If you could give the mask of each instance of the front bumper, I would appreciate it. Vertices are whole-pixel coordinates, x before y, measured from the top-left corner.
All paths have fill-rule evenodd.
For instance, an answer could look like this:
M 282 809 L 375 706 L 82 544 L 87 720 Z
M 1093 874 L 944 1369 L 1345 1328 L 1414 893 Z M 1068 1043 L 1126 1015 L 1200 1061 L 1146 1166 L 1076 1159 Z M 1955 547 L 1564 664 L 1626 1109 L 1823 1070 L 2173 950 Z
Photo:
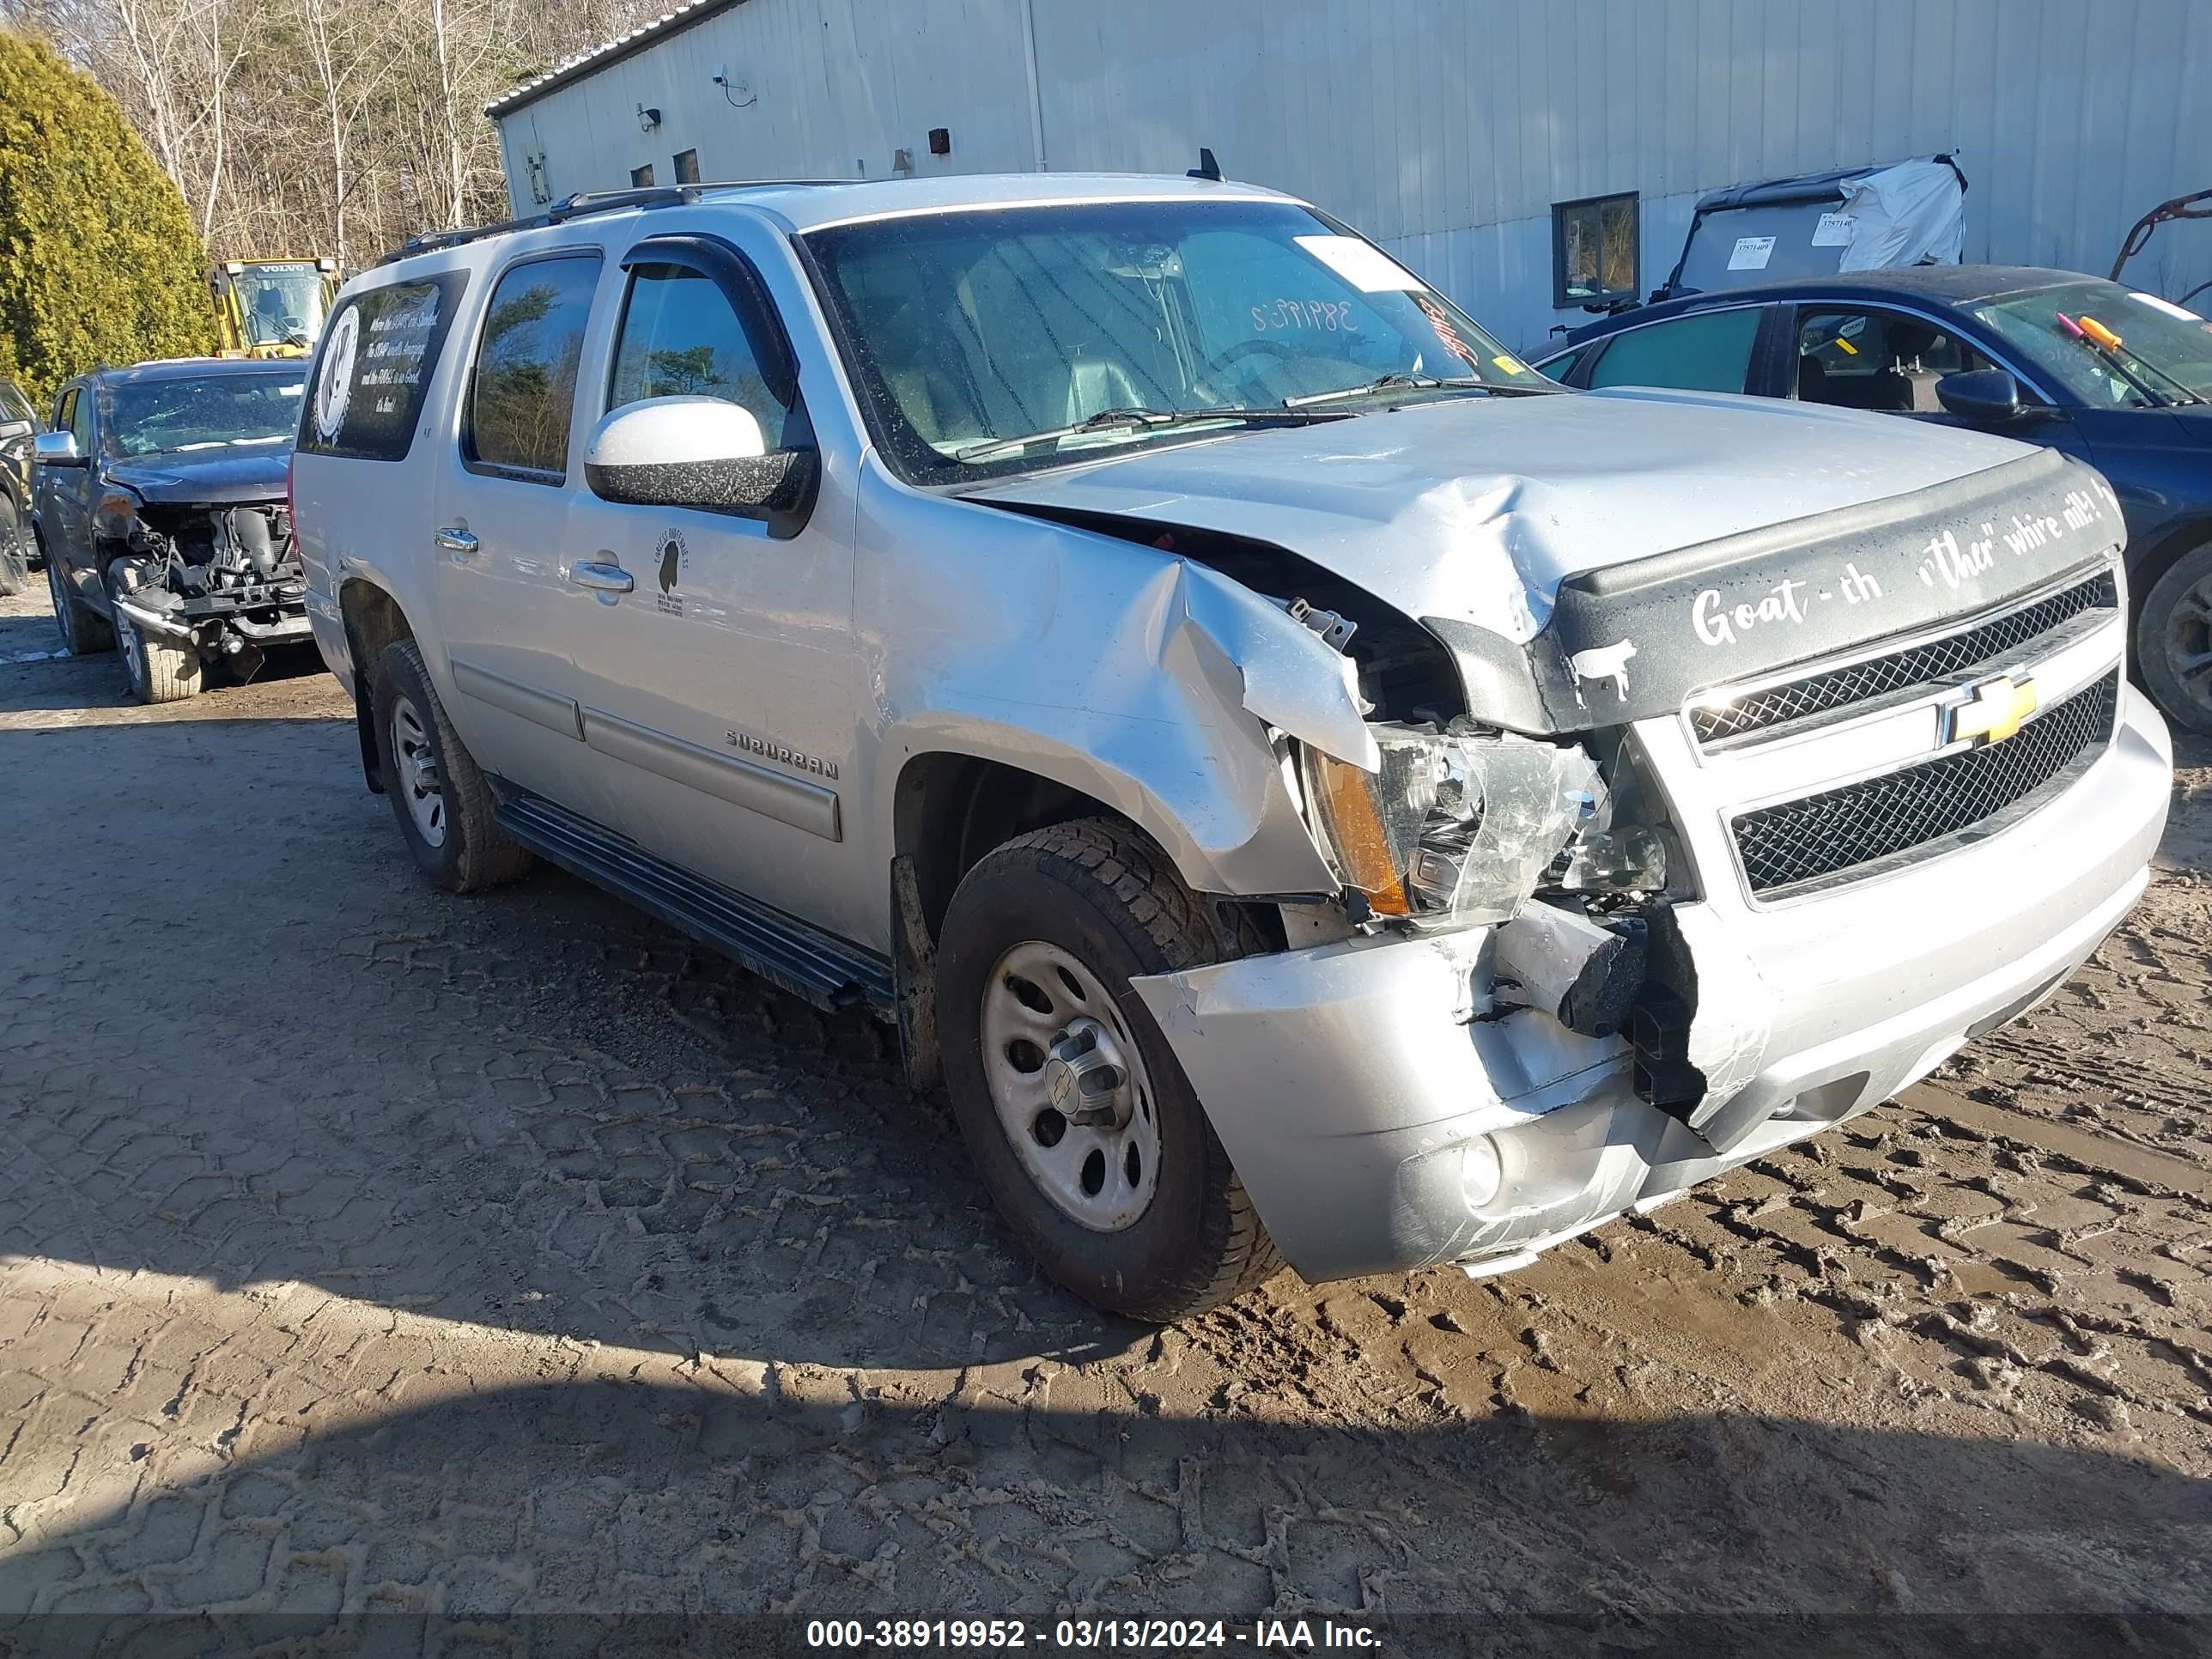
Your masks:
M 1702 985 L 1699 1017 L 1735 1034 L 1729 1092 L 1689 1125 L 1636 1098 L 1625 1043 L 1579 1038 L 1533 1010 L 1486 1018 L 1490 929 L 1424 938 L 1376 937 L 1139 979 L 1133 983 L 1178 1057 L 1279 1249 L 1310 1281 L 1455 1261 L 1487 1271 L 1520 1266 L 1545 1247 L 1627 1211 L 1648 1209 L 1712 1176 L 1865 1110 L 1930 1071 L 1968 1040 L 2027 1012 L 2058 987 L 2119 921 L 2142 890 L 2168 808 L 2172 759 L 2163 724 L 2136 690 L 2125 689 L 2114 741 L 2076 782 L 2033 815 L 1965 849 L 1771 912 L 1701 902 L 1677 907 Z

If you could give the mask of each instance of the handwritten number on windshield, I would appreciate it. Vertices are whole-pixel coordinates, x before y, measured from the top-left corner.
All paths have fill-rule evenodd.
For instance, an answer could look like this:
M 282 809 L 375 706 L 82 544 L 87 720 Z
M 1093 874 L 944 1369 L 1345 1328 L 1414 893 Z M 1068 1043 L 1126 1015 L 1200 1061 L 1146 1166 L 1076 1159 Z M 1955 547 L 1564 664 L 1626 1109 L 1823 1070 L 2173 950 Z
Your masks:
M 1351 332 L 1358 332 L 1351 301 L 1306 301 L 1286 297 L 1276 299 L 1272 307 L 1255 306 L 1249 309 L 1254 328 L 1258 332 L 1290 330 Z

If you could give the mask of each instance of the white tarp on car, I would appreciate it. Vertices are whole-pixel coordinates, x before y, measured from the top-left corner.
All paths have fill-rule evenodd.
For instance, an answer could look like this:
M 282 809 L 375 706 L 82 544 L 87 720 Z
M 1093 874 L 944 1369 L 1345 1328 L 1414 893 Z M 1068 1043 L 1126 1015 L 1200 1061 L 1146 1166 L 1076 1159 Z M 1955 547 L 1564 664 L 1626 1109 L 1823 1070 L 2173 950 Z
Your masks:
M 1839 270 L 1863 270 L 1930 263 L 1954 264 L 1960 262 L 1964 234 L 1964 189 L 1956 168 L 1943 161 L 1911 161 L 1840 183 L 1844 201 L 1831 217 L 1849 221 L 1848 242 L 1840 257 Z

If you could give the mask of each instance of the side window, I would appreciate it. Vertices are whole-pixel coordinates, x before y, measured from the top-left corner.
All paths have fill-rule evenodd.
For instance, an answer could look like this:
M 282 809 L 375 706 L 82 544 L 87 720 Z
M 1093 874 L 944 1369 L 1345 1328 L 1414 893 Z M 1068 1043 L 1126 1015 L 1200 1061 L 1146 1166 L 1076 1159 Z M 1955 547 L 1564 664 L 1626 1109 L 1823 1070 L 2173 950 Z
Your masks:
M 68 428 L 74 435 L 79 453 L 87 456 L 91 455 L 93 401 L 83 388 L 70 393 L 65 420 Z
M 738 404 L 756 416 L 769 449 L 780 448 L 787 411 L 770 395 L 737 314 L 714 281 L 684 266 L 641 265 L 635 271 L 616 347 L 609 410 L 653 398 L 676 395 L 704 395 Z
M 1700 313 L 1629 330 L 1610 338 L 1586 382 L 1593 389 L 1617 386 L 1642 386 L 1737 393 L 1745 392 L 1762 312 L 1754 306 Z
M 383 461 L 402 461 L 410 451 L 431 378 L 436 370 L 467 274 L 451 272 L 367 290 L 344 301 L 325 330 L 297 447 L 304 452 Z
M 31 407 L 20 391 L 12 382 L 0 381 L 0 420 L 14 421 L 18 420 L 28 421 L 36 426 L 36 418 Z
M 474 370 L 462 440 L 468 461 L 484 467 L 526 472 L 558 483 L 564 478 L 582 344 L 601 264 L 596 254 L 536 260 L 512 268 L 501 279 L 490 295 Z
M 1875 307 L 1803 307 L 1798 313 L 1796 397 L 1802 401 L 1893 412 L 1936 414 L 1942 410 L 1934 390 L 1936 382 L 1948 374 L 1993 367 L 1987 358 L 1953 334 L 1920 319 Z
M 1561 385 L 1568 383 L 1578 365 L 1589 352 L 1589 347 L 1565 353 L 1538 366 L 1540 373 Z

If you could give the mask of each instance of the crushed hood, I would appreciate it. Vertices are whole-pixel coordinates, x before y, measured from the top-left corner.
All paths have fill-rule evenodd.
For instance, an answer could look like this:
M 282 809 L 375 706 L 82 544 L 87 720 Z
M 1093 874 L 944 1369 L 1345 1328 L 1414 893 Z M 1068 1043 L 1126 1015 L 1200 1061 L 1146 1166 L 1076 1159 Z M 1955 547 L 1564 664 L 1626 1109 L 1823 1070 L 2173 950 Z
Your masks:
M 1339 422 L 1132 452 L 967 492 L 972 499 L 1021 511 L 1202 528 L 1281 547 L 1340 576 L 1425 627 L 1453 653 L 1477 717 L 1524 733 L 1559 733 L 1653 716 L 1710 690 L 1984 609 L 2110 556 L 2125 540 L 2116 501 L 2101 477 L 2055 451 L 1908 417 L 1718 395 L 1623 389 L 1536 398 L 1451 399 Z
M 1451 398 L 1347 420 L 1159 447 L 980 489 L 973 497 L 1192 526 L 1274 543 L 1329 568 L 1409 616 L 1450 617 L 1524 642 L 1542 629 L 1565 577 L 1925 488 L 2006 463 L 2028 452 L 2022 444 L 1897 416 L 1714 394 L 1618 390 L 1552 397 Z
M 277 501 L 283 497 L 290 450 L 287 443 L 246 449 L 226 449 L 165 453 L 104 463 L 101 476 L 129 489 L 148 503 L 167 505 L 220 505 Z

